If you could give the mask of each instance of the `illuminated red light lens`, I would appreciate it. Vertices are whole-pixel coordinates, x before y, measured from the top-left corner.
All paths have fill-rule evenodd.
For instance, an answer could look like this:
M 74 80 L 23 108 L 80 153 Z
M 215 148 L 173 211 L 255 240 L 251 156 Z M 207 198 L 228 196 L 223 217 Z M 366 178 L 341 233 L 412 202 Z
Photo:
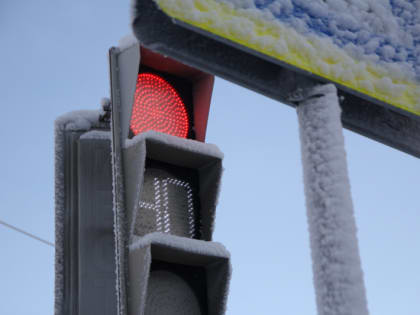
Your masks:
M 156 74 L 146 73 L 142 73 L 138 75 L 130 124 L 130 128 L 134 135 L 147 131 L 152 130 L 180 137 L 187 138 L 189 130 L 189 121 L 186 107 L 178 93 L 166 80 Z

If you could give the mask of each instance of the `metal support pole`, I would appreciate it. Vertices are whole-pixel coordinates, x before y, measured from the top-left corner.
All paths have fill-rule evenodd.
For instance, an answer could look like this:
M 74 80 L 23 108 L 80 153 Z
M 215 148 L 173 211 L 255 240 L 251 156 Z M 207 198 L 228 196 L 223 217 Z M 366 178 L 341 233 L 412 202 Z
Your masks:
M 317 307 L 319 315 L 368 315 L 366 295 L 356 233 L 356 226 L 350 189 L 341 120 L 340 116 L 341 112 L 335 86 L 330 84 L 313 88 L 304 92 L 297 108 L 299 122 L 303 168 L 304 182 L 310 239 Z

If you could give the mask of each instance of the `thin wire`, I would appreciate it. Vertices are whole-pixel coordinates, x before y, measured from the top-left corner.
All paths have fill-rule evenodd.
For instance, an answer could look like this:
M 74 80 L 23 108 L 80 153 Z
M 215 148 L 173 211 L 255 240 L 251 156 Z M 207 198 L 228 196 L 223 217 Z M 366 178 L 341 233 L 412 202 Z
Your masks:
M 30 237 L 43 243 L 50 246 L 55 247 L 53 243 L 49 242 L 38 237 L 32 234 L 20 229 L 5 222 L 1 220 L 0 219 L 0 224 L 1 224 L 7 227 L 25 235 Z

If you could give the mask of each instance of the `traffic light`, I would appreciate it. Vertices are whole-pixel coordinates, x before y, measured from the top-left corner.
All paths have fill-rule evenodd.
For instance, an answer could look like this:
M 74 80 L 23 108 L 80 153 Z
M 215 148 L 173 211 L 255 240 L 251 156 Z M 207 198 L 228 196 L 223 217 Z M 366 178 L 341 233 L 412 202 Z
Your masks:
M 211 242 L 216 203 L 220 185 L 223 155 L 215 145 L 204 143 L 212 89 L 214 80 L 212 76 L 141 47 L 136 40 L 110 49 L 111 96 L 112 104 L 112 145 L 117 278 L 118 314 L 224 314 L 230 271 L 229 254 L 221 244 Z
M 56 235 L 55 246 L 55 315 L 75 315 L 94 314 L 115 315 L 117 311 L 117 303 L 115 289 L 115 254 L 112 203 L 111 134 L 108 121 L 104 121 L 102 113 L 98 111 L 79 111 L 60 116 L 55 123 L 55 231 Z
M 133 42 L 128 42 L 118 47 L 110 48 L 111 93 L 113 91 L 113 104 L 117 103 L 120 112 L 114 113 L 113 123 L 117 123 L 121 141 L 148 130 L 152 130 L 204 142 L 210 103 L 214 80 L 213 76 L 202 72 L 194 68 L 182 64 L 170 58 L 164 57 Z

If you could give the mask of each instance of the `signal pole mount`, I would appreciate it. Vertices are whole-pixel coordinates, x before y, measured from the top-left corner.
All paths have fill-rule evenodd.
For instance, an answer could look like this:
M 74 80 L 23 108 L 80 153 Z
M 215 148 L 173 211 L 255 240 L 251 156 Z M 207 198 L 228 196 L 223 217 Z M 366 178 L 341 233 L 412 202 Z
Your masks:
M 368 315 L 367 303 L 356 233 L 356 225 L 350 189 L 341 120 L 340 116 L 341 112 L 338 100 L 336 87 L 332 84 L 318 86 L 305 91 L 297 106 L 300 133 L 306 203 L 310 237 L 311 252 L 313 264 L 313 275 L 317 305 L 318 315 Z

